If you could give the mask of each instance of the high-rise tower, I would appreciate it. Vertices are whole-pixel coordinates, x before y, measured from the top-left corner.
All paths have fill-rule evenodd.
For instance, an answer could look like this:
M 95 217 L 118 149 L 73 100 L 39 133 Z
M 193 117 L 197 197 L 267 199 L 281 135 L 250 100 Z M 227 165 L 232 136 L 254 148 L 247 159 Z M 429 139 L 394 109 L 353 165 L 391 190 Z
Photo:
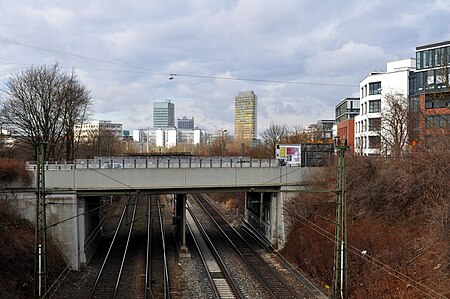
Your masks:
M 245 91 L 243 92 L 239 92 L 235 99 L 235 130 L 236 140 L 247 141 L 251 142 L 252 140 L 256 139 L 257 131 L 257 109 L 256 96 L 253 91 Z
M 175 105 L 168 100 L 166 100 L 162 102 L 154 102 L 153 105 L 153 127 L 156 128 L 161 128 L 174 127 L 175 125 Z

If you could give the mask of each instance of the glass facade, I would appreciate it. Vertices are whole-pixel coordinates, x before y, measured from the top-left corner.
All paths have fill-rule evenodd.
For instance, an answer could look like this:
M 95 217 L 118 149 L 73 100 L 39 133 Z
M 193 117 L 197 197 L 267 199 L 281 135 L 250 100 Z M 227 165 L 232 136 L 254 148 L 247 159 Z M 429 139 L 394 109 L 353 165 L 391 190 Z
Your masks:
M 339 123 L 350 119 L 354 119 L 356 115 L 358 115 L 360 110 L 359 107 L 359 98 L 345 98 L 336 106 L 335 111 L 335 117 L 336 123 Z
M 154 102 L 153 105 L 153 127 L 155 128 L 159 128 L 174 127 L 175 125 L 174 117 L 175 113 L 175 109 L 174 104 L 169 101 L 171 100 L 167 100 L 163 102 Z
M 256 96 L 253 91 L 246 91 L 244 92 L 239 92 L 235 99 L 235 134 L 237 140 L 251 140 L 256 139 L 257 121 L 257 115 Z

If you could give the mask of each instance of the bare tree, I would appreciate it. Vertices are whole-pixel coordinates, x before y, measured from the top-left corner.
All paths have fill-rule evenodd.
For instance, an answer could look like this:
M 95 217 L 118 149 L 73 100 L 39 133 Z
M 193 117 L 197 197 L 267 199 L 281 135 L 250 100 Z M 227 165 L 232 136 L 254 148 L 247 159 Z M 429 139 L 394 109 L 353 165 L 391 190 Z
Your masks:
M 299 126 L 294 126 L 293 130 L 290 131 L 287 137 L 287 142 L 291 144 L 296 144 L 305 143 L 310 141 L 310 136 Z
M 57 64 L 49 66 L 34 66 L 27 68 L 22 72 L 11 76 L 5 81 L 4 99 L 1 109 L 0 116 L 4 125 L 18 134 L 29 149 L 35 150 L 40 142 L 48 142 L 46 158 L 48 160 L 56 160 L 62 158 L 65 142 L 67 153 L 66 158 L 72 158 L 74 146 L 73 125 L 84 121 L 89 115 L 91 102 L 91 98 L 87 89 L 81 84 L 73 73 L 69 75 L 63 72 L 60 66 Z
M 74 128 L 76 124 L 83 124 L 84 121 L 90 117 L 92 101 L 86 86 L 79 84 L 74 73 L 72 72 L 70 79 L 67 83 L 65 99 L 66 97 L 66 103 L 64 106 L 64 127 L 66 138 L 66 150 L 65 148 L 66 156 L 66 160 L 73 160 L 75 157 L 75 153 L 78 146 L 80 138 L 74 134 Z
M 96 156 L 113 156 L 119 154 L 121 147 L 120 136 L 108 130 L 102 129 L 98 130 L 93 130 L 87 133 L 87 135 L 81 136 L 79 139 L 79 148 L 80 156 L 84 158 L 93 158 Z
M 265 129 L 261 135 L 263 144 L 263 145 L 266 151 L 272 153 L 274 156 L 276 144 L 281 143 L 285 141 L 289 134 L 289 130 L 287 126 L 285 125 L 278 125 L 274 123 L 272 123 L 266 130 Z
M 400 93 L 391 93 L 385 95 L 385 102 L 386 104 L 381 113 L 381 126 L 380 135 L 382 142 L 382 149 L 387 153 L 395 157 L 400 157 L 405 149 L 408 142 L 408 132 L 407 128 L 409 111 L 408 110 L 408 102 L 406 97 Z

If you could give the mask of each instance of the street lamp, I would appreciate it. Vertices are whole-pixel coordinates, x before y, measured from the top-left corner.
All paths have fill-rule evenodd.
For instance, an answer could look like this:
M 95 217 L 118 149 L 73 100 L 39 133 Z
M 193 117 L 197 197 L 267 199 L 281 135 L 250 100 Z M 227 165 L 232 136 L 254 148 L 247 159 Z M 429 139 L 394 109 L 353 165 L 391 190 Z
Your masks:
M 150 128 L 148 125 L 147 130 L 147 134 L 146 147 L 147 145 L 146 151 L 148 157 L 149 151 L 149 136 Z
M 224 133 L 228 131 L 225 129 L 226 130 L 221 130 L 221 143 L 222 157 L 224 157 L 225 149 L 224 137 Z

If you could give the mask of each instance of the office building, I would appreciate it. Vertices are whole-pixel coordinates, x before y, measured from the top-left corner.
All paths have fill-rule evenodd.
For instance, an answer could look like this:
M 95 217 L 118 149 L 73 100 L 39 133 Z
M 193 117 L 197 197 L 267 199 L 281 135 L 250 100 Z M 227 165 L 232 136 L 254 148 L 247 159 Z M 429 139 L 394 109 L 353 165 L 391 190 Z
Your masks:
M 237 141 L 243 141 L 250 142 L 257 138 L 257 97 L 253 91 L 246 91 L 242 92 L 239 92 L 235 99 L 235 135 Z
M 153 105 L 153 128 L 161 128 L 174 127 L 175 125 L 175 106 L 170 100 L 166 100 L 162 102 L 154 102 Z
M 336 128 L 335 137 L 339 137 L 341 144 L 347 144 L 350 148 L 351 152 L 354 153 L 355 123 L 355 117 L 359 114 L 360 108 L 360 98 L 344 98 L 336 105 L 335 110 L 335 124 Z
M 110 132 L 116 136 L 122 136 L 122 123 L 113 123 L 110 121 L 98 120 L 94 120 L 94 121 L 76 125 L 74 126 L 75 140 L 86 138 L 90 136 L 97 135 L 102 131 Z
M 193 130 L 194 128 L 194 117 L 193 117 L 190 119 L 189 120 L 186 116 L 182 116 L 184 117 L 177 119 L 177 128 L 181 130 Z
M 450 94 L 449 85 L 450 53 L 450 41 L 424 45 L 416 47 L 416 70 L 411 74 L 410 79 L 409 109 L 410 115 L 409 131 L 410 143 L 413 146 L 420 143 L 425 145 L 438 142 L 440 138 L 448 139 L 450 136 Z

